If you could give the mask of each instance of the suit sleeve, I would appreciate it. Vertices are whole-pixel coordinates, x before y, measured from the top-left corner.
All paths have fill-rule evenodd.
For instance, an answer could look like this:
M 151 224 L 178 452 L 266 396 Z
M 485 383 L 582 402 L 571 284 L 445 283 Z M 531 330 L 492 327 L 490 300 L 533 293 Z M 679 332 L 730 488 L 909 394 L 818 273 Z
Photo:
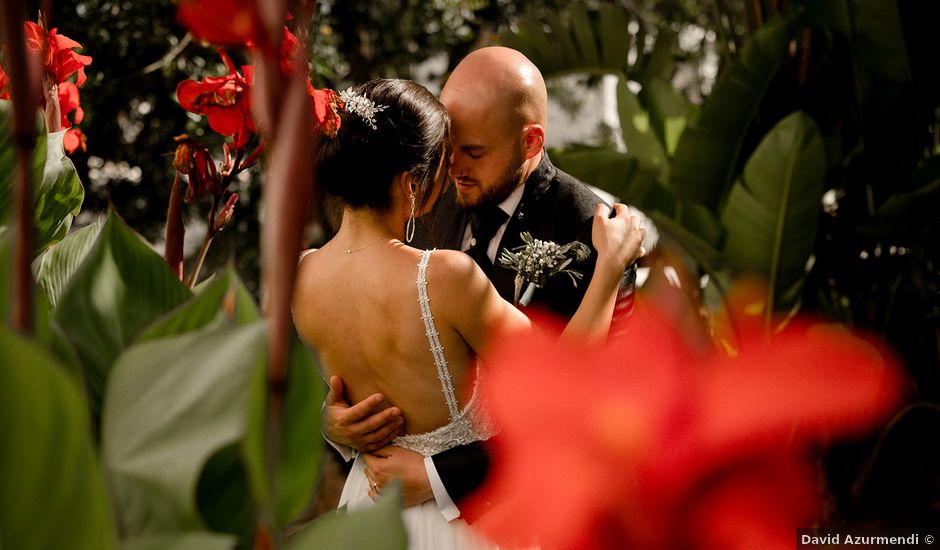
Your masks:
M 473 442 L 433 455 L 432 460 L 444 486 L 452 500 L 458 503 L 475 490 L 482 484 L 489 470 L 490 464 L 490 456 L 482 442 Z

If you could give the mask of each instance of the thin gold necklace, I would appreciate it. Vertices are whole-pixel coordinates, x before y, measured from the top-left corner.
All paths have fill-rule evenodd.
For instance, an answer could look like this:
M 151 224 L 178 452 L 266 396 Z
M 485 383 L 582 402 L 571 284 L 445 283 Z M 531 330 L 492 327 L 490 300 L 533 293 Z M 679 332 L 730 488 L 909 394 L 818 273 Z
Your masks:
M 345 248 L 346 254 L 351 254 L 365 249 L 377 243 L 382 240 L 385 236 L 381 236 L 373 241 L 365 245 L 358 248 L 353 249 Z

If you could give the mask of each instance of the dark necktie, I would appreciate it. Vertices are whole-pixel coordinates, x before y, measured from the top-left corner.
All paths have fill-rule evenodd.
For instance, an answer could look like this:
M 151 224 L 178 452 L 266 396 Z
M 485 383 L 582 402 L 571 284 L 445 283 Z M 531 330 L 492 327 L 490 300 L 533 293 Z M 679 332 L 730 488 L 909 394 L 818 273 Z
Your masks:
M 502 224 L 508 219 L 509 215 L 496 206 L 483 206 L 470 211 L 470 222 L 472 237 L 472 246 L 466 251 L 477 263 L 489 277 L 494 264 L 488 257 L 487 252 L 490 242 Z

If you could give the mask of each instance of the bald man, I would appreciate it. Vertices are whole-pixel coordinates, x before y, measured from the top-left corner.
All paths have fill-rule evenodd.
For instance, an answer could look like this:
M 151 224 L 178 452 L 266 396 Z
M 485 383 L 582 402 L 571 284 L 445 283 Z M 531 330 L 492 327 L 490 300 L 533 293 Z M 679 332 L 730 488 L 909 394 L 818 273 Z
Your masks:
M 547 123 L 547 91 L 540 71 L 520 52 L 501 47 L 488 47 L 470 53 L 454 70 L 439 96 L 451 117 L 453 154 L 449 172 L 454 182 L 441 197 L 435 212 L 420 224 L 412 245 L 418 248 L 443 248 L 464 250 L 476 260 L 504 299 L 513 301 L 515 272 L 498 264 L 498 252 L 522 245 L 521 232 L 528 232 L 536 238 L 564 244 L 576 240 L 591 245 L 592 216 L 597 203 L 602 201 L 584 184 L 553 166 L 543 148 Z M 381 488 L 394 478 L 403 478 L 405 505 L 413 505 L 434 498 L 448 521 L 461 515 L 456 503 L 482 483 L 488 468 L 488 456 L 480 443 L 467 445 L 428 457 L 388 445 L 401 427 L 400 413 L 395 406 L 371 415 L 383 398 L 377 394 L 351 407 L 343 401 L 342 382 L 334 376 L 327 401 L 325 433 L 335 442 L 366 451 L 367 476 Z M 535 293 L 530 305 L 570 318 L 578 307 L 587 284 L 573 285 L 568 277 L 554 277 Z M 587 275 L 593 274 L 596 252 L 588 260 L 571 266 Z

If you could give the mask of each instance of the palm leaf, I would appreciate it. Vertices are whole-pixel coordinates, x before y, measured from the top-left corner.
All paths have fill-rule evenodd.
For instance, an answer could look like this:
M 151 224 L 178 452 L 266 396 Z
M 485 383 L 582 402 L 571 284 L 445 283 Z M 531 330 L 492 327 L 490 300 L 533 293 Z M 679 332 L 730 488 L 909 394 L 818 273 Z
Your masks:
M 751 40 L 744 48 L 739 58 L 723 73 L 698 118 L 687 127 L 679 140 L 672 163 L 670 185 L 676 192 L 717 212 L 724 201 L 734 177 L 748 128 L 767 87 L 786 54 L 796 18 L 773 19 L 754 34 Z

